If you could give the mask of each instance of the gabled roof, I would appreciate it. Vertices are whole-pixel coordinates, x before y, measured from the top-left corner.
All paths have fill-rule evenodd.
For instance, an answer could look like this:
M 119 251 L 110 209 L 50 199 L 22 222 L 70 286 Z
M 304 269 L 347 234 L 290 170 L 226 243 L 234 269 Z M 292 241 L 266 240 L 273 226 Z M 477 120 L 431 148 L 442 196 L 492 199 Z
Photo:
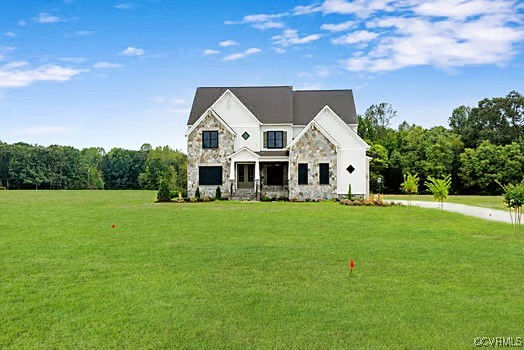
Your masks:
M 346 124 L 358 124 L 352 90 L 315 90 L 293 91 L 292 86 L 262 86 L 260 87 L 199 87 L 196 92 L 187 125 L 193 125 L 208 108 L 229 89 L 261 123 L 268 124 L 284 124 L 307 125 L 318 113 L 324 106 L 329 105 Z
M 314 126 L 319 132 L 323 135 L 334 145 L 338 148 L 340 147 L 340 144 L 325 130 L 322 127 L 314 118 L 293 140 L 287 147 L 287 149 L 289 149 L 295 145 L 307 132 L 310 129 Z
M 314 90 L 309 91 L 293 91 L 294 120 L 294 124 L 299 125 L 306 125 L 327 105 L 347 124 L 358 124 L 357 116 L 355 107 L 354 98 L 352 90 Z
M 236 136 L 236 133 L 213 109 L 209 108 L 195 121 L 195 122 L 189 129 L 186 133 L 185 136 L 187 137 L 207 116 L 212 116 L 222 124 L 226 130 L 227 130 L 232 134 Z
M 275 87 L 201 87 L 197 88 L 189 118 L 188 125 L 192 125 L 202 114 L 207 109 L 212 106 L 214 102 L 228 90 L 229 90 L 248 108 L 251 113 L 263 123 L 293 123 L 293 118 L 292 87 L 288 86 L 277 86 Z

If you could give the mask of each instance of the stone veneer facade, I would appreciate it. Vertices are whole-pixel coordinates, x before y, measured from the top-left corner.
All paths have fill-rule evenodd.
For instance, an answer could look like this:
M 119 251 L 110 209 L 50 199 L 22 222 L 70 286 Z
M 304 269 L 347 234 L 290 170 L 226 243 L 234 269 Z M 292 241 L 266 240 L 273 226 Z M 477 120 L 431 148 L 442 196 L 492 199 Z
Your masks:
M 308 199 L 332 199 L 337 197 L 336 189 L 337 185 L 336 171 L 337 167 L 337 157 L 336 146 L 328 139 L 313 125 L 291 148 L 289 155 L 290 172 L 289 189 L 289 198 L 301 201 Z M 298 185 L 298 163 L 308 163 L 308 185 Z M 329 185 L 319 185 L 319 163 L 329 163 Z
M 188 163 L 187 167 L 188 175 L 188 196 L 194 197 L 198 186 L 200 189 L 201 197 L 208 196 L 214 199 L 217 186 L 199 186 L 199 166 L 205 166 L 206 165 L 223 167 L 223 185 L 221 187 L 222 194 L 227 196 L 230 190 L 230 169 L 231 161 L 228 157 L 234 153 L 234 140 L 235 136 L 228 130 L 212 115 L 208 114 L 195 130 L 188 135 Z M 202 131 L 212 131 L 218 130 L 218 148 L 214 149 L 203 149 L 202 144 Z

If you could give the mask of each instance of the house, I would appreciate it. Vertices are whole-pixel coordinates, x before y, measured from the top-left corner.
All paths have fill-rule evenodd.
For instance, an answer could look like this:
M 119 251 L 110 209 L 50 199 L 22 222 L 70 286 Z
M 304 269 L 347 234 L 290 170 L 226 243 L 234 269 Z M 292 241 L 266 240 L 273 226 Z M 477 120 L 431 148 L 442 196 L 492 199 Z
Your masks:
M 357 118 L 352 90 L 330 90 L 296 91 L 290 86 L 259 87 L 201 87 L 197 89 L 188 121 L 188 129 L 186 133 L 188 149 L 188 196 L 194 196 L 198 187 L 202 196 L 214 197 L 218 186 L 224 196 L 235 198 L 284 197 L 297 200 L 342 198 L 347 195 L 350 184 L 353 195 L 365 197 L 369 192 L 369 158 L 365 155 L 369 147 L 357 134 Z

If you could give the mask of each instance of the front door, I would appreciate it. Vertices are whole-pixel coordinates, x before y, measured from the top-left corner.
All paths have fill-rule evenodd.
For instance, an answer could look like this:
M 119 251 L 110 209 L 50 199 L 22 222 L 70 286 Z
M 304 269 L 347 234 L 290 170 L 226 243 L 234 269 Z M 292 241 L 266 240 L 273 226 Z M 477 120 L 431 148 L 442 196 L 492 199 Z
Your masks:
M 267 185 L 272 186 L 282 186 L 284 183 L 284 166 L 281 164 L 272 164 L 267 166 Z
M 253 189 L 254 187 L 254 181 L 255 165 L 253 164 L 237 164 L 237 175 L 238 180 L 237 185 L 239 189 Z

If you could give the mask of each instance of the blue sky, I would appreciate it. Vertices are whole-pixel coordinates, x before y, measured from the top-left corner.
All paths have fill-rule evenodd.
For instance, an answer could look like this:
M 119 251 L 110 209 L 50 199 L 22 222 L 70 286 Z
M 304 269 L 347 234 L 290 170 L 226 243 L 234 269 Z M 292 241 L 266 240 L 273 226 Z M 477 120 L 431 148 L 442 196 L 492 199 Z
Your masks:
M 1 0 L 0 5 L 0 140 L 8 142 L 21 141 L 46 145 L 61 144 L 83 147 L 91 146 L 139 148 L 141 144 L 166 145 L 183 149 L 187 117 L 195 88 L 201 86 L 292 85 L 297 89 L 352 88 L 354 92 L 358 111 L 362 114 L 371 103 L 390 102 L 398 112 L 397 124 L 404 120 L 425 126 L 445 125 L 453 108 L 462 104 L 473 105 L 483 97 L 502 96 L 511 90 L 524 91 L 524 2 L 513 0 L 390 0 L 246 1 L 184 1 L 152 0 L 131 1 L 93 0 Z

